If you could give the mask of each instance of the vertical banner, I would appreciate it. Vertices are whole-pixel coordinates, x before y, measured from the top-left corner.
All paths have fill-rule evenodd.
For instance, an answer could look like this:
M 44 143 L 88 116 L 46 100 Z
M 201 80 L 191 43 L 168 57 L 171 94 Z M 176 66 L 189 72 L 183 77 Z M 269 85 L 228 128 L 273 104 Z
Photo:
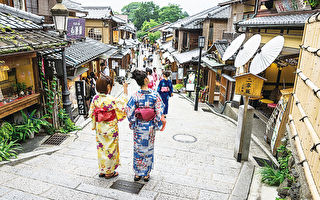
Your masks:
M 184 68 L 178 68 L 178 79 L 181 80 L 184 78 Z
M 86 103 L 85 98 L 85 82 L 83 81 L 76 81 L 75 83 L 76 95 L 78 106 L 78 111 L 79 115 L 86 115 L 87 113 Z
M 115 30 L 113 32 L 113 42 L 115 43 L 119 43 L 119 31 Z

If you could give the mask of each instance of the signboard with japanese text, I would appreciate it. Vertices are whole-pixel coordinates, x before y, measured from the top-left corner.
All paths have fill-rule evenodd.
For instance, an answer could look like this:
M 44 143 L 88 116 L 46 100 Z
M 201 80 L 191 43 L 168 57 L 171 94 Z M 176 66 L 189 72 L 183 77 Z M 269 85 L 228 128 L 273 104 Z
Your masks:
M 68 18 L 67 31 L 67 39 L 73 39 L 71 40 L 83 38 L 85 37 L 85 19 L 75 18 Z
M 191 92 L 195 91 L 195 72 L 191 71 L 193 72 L 189 72 L 187 81 L 186 86 L 186 90 L 187 92 Z
M 178 79 L 180 80 L 184 78 L 184 68 L 178 68 Z
M 114 43 L 118 43 L 119 41 L 119 31 L 115 30 L 114 32 L 113 30 L 113 41 Z
M 285 12 L 296 11 L 307 10 L 311 10 L 310 4 L 309 6 L 306 2 L 307 1 L 297 0 L 278 0 L 274 2 L 274 4 L 278 13 Z
M 263 83 L 266 79 L 263 78 L 259 76 L 249 73 L 247 74 L 240 75 L 235 77 L 236 81 L 235 90 L 235 94 L 237 94 L 250 97 L 260 97 L 261 95 L 261 94 Z
M 85 98 L 85 82 L 83 81 L 76 81 L 75 84 L 76 95 L 78 106 L 78 111 L 79 115 L 86 115 L 87 113 L 86 103 Z

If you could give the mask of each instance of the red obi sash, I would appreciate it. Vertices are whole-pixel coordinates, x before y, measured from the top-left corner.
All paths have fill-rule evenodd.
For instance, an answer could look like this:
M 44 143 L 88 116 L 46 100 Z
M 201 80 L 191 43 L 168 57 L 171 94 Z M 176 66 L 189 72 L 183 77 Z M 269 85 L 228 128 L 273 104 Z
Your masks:
M 112 121 L 116 118 L 116 113 L 114 109 L 109 111 L 106 110 L 108 109 L 96 108 L 94 111 L 93 116 L 94 114 L 96 122 L 107 121 L 107 122 Z

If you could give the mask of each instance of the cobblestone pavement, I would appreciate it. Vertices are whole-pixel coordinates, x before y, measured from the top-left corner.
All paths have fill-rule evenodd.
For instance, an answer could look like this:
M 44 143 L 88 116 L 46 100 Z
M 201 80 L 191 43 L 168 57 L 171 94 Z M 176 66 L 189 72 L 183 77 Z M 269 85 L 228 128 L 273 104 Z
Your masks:
M 151 179 L 143 188 L 138 195 L 132 194 L 109 188 L 114 181 L 121 180 L 133 181 L 132 161 L 133 153 L 133 144 L 132 131 L 128 130 L 128 121 L 120 122 L 120 149 L 121 165 L 118 169 L 120 177 L 110 180 L 103 179 L 97 177 L 98 171 L 95 138 L 95 133 L 89 124 L 82 131 L 78 132 L 78 137 L 63 147 L 63 149 L 50 155 L 42 155 L 13 166 L 5 165 L 0 168 L 0 199 L 96 199 L 119 199 L 123 200 L 132 199 L 148 199 L 169 200 L 192 199 L 227 199 L 235 183 L 242 164 L 237 163 L 233 157 L 233 147 L 236 127 L 231 122 L 201 110 L 194 112 L 191 103 L 175 94 L 170 101 L 169 115 L 167 119 L 168 123 L 165 132 L 157 132 L 155 148 L 155 162 L 154 169 L 151 174 Z M 172 138 L 177 134 L 189 134 L 197 139 L 196 143 L 181 143 Z M 138 86 L 132 82 L 129 86 L 130 91 L 134 91 Z M 183 135 L 176 139 L 184 139 Z

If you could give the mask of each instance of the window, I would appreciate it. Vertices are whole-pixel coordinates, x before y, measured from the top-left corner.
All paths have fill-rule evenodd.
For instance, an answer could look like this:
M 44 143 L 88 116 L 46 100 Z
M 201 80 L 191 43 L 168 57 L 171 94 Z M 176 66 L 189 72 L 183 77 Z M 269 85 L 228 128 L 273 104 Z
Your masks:
M 209 48 L 213 43 L 213 24 L 214 23 L 210 22 L 209 33 L 208 42 Z
M 20 9 L 21 10 L 25 10 L 25 1 L 23 0 L 16 0 L 12 1 L 14 2 L 14 8 Z
M 95 40 L 102 41 L 102 32 L 101 28 L 92 28 L 90 29 L 89 29 L 88 33 L 88 37 L 93 39 Z
M 26 4 L 27 12 L 30 12 L 34 14 L 38 14 L 38 0 L 26 0 Z
M 188 49 L 188 34 L 189 33 L 185 32 L 183 34 L 183 48 Z

